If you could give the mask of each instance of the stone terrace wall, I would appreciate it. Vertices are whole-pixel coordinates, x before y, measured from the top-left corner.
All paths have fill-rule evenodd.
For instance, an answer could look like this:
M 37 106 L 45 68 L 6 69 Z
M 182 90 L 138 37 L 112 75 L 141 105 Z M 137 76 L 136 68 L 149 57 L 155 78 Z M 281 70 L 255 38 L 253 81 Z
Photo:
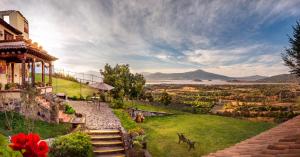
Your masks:
M 58 115 L 59 107 L 58 107 L 61 102 L 57 102 L 53 96 L 54 95 L 49 95 L 44 97 L 47 99 L 41 98 L 37 101 L 37 104 L 30 107 L 29 107 L 23 103 L 22 103 L 20 99 L 14 99 L 0 100 L 0 112 L 7 111 L 12 111 L 20 113 L 20 114 L 30 118 L 49 122 L 58 123 L 59 121 Z

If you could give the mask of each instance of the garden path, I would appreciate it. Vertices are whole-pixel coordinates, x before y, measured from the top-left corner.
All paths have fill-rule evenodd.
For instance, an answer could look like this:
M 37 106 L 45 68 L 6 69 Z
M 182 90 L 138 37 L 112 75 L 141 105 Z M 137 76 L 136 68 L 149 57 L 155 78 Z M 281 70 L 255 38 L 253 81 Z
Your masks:
M 100 106 L 100 110 L 96 105 L 92 103 L 88 103 L 84 101 L 69 101 L 69 104 L 77 111 L 75 112 L 81 113 L 86 115 L 86 125 L 87 129 L 118 129 L 121 127 L 122 127 L 120 122 L 118 118 L 116 117 L 112 111 L 112 110 L 108 105 L 107 103 L 101 102 Z

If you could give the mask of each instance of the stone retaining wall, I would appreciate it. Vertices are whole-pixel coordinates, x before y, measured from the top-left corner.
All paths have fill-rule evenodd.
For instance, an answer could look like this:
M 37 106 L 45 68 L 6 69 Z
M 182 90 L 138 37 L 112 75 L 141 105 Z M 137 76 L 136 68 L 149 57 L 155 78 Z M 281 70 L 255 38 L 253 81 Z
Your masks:
M 59 122 L 58 117 L 58 107 L 59 103 L 55 102 L 54 97 L 52 96 L 46 96 L 48 97 L 47 100 L 50 105 L 48 106 L 43 105 L 42 102 L 37 102 L 37 104 L 31 105 L 26 105 L 19 99 L 4 99 L 0 100 L 0 112 L 9 111 L 11 111 L 19 113 L 24 116 L 27 117 L 34 119 L 39 120 L 50 122 L 57 123 Z
M 133 108 L 129 108 L 131 109 L 128 109 L 128 111 L 131 117 L 136 117 L 136 114 L 137 116 L 140 112 L 143 116 L 147 117 L 156 116 L 162 116 L 171 115 L 170 113 L 162 112 L 150 111 L 142 110 Z

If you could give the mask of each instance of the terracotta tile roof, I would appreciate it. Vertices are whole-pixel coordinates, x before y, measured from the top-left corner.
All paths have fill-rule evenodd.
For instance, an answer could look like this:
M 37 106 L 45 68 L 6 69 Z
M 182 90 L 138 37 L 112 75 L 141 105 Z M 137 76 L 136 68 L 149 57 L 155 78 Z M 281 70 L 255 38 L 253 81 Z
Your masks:
M 300 115 L 294 118 L 275 127 L 256 136 L 241 142 L 231 147 L 210 154 L 205 157 L 300 157 Z
M 27 49 L 31 50 L 31 51 L 27 53 L 31 53 L 35 55 L 41 56 L 42 58 L 46 58 L 53 61 L 57 60 L 57 58 L 49 54 L 48 53 L 47 51 L 43 50 L 41 46 L 39 47 L 37 43 L 31 43 L 31 40 L 19 39 L 15 39 L 13 40 L 4 40 L 0 41 L 0 55 L 3 54 L 5 54 L 7 50 L 16 50 L 16 51 L 20 49 Z

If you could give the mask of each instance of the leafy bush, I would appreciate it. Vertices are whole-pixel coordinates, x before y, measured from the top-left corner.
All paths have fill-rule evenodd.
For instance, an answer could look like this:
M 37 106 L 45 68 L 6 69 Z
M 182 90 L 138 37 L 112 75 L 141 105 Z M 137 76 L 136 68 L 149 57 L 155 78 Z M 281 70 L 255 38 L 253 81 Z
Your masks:
M 117 109 L 124 108 L 124 103 L 122 99 L 113 99 L 110 106 L 113 108 Z
M 106 102 L 106 97 L 105 93 L 102 92 L 98 95 L 100 96 L 100 100 L 104 102 Z
M 17 151 L 13 151 L 8 145 L 9 144 L 8 140 L 9 139 L 1 134 L 0 135 L 0 156 L 3 157 L 1 156 L 10 157 L 22 157 L 22 156 L 21 152 Z
M 165 90 L 161 95 L 159 100 L 162 104 L 167 105 L 169 105 L 171 102 L 172 98 Z
M 145 133 L 144 129 L 140 127 L 135 127 L 137 128 L 130 129 L 128 132 L 128 134 L 133 135 L 144 135 Z
M 78 100 L 80 99 L 76 96 L 73 96 L 69 98 L 72 100 Z
M 74 114 L 75 112 L 75 111 L 70 105 L 66 104 L 65 107 L 65 113 L 68 114 Z
M 92 157 L 93 155 L 92 150 L 92 146 L 90 141 L 90 137 L 86 134 L 81 132 L 76 132 L 74 133 L 56 138 L 53 142 L 52 147 L 50 152 L 50 156 L 55 157 Z
M 9 83 L 5 84 L 5 90 L 15 89 L 16 88 L 20 88 L 20 85 L 17 83 Z

